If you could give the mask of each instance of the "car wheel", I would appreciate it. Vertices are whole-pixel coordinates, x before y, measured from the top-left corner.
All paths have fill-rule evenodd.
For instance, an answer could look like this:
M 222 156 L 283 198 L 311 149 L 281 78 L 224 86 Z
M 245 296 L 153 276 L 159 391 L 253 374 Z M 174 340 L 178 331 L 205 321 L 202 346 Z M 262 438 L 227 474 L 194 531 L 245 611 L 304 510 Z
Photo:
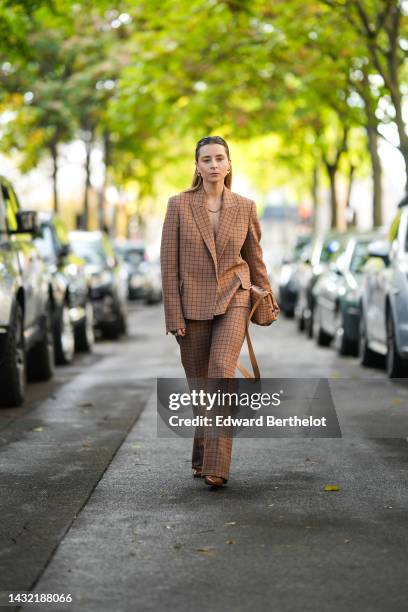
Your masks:
M 392 314 L 389 310 L 387 314 L 386 322 L 387 334 L 387 343 L 386 366 L 387 374 L 389 378 L 399 378 L 406 377 L 407 373 L 407 361 L 402 359 L 399 354 L 396 344 L 394 322 Z
M 102 329 L 104 337 L 107 339 L 111 339 L 115 340 L 119 338 L 120 334 L 120 326 L 119 322 L 113 322 L 115 323 L 111 323 L 104 325 Z
M 92 303 L 88 300 L 85 305 L 85 317 L 75 328 L 75 350 L 79 352 L 90 352 L 94 345 L 95 341 L 93 308 Z
M 353 351 L 353 343 L 348 337 L 345 332 L 343 316 L 340 306 L 336 312 L 335 321 L 335 326 L 334 345 L 339 355 L 343 356 L 351 354 Z
M 308 317 L 305 317 L 304 323 L 304 327 L 307 335 L 309 338 L 313 338 L 314 332 L 314 328 L 315 306 L 311 305 L 309 310 L 308 308 Z
M 75 348 L 75 336 L 74 327 L 70 317 L 69 307 L 67 303 L 64 303 L 57 320 L 55 326 L 54 334 L 55 352 L 56 363 L 60 365 L 70 364 L 73 360 Z
M 43 324 L 43 332 L 41 341 L 34 346 L 28 353 L 28 380 L 43 381 L 50 379 L 54 372 L 54 363 L 55 359 L 54 348 L 53 323 L 53 318 L 51 305 L 49 302 Z
M 118 339 L 121 334 L 123 325 L 122 318 L 122 314 L 118 306 L 116 312 L 116 317 L 114 321 L 103 325 L 102 329 L 104 337 L 107 339 Z
M 295 316 L 297 329 L 299 332 L 303 332 L 305 329 L 305 323 L 303 313 L 303 311 L 297 313 L 295 309 Z
M 126 314 L 122 312 L 120 315 L 120 333 L 126 335 L 128 330 L 128 325 L 127 318 Z
M 1 349 L 0 364 L 0 385 L 1 389 L 0 404 L 3 406 L 18 406 L 22 404 L 24 400 L 26 387 L 26 357 L 24 335 L 24 317 L 22 308 L 20 304 L 16 303 L 12 312 L 9 329 L 3 338 Z
M 321 326 L 321 311 L 320 306 L 316 303 L 314 310 L 312 321 L 312 336 L 315 337 L 318 346 L 327 346 L 332 342 L 332 337 L 323 330 Z
M 360 316 L 359 333 L 359 360 L 361 365 L 364 366 L 371 367 L 377 365 L 378 357 L 376 353 L 369 348 L 368 343 L 367 331 L 365 317 L 362 311 Z

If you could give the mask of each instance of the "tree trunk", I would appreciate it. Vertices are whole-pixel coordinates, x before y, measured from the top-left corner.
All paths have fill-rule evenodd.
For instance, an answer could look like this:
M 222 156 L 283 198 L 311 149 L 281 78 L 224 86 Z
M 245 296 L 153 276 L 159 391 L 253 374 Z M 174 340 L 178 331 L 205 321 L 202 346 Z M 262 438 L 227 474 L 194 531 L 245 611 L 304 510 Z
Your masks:
M 399 149 L 403 157 L 405 165 L 405 190 L 408 194 L 408 139 L 407 128 L 403 114 L 402 104 L 403 98 L 402 88 L 400 80 L 400 70 L 402 61 L 398 53 L 398 44 L 403 16 L 401 4 L 395 1 L 388 3 L 389 9 L 387 12 L 384 23 L 380 24 L 388 39 L 388 46 L 386 50 L 380 48 L 376 43 L 378 36 L 379 30 L 374 33 L 378 35 L 373 37 L 373 33 L 370 29 L 369 21 L 362 5 L 358 4 L 358 11 L 367 37 L 370 56 L 373 63 L 382 77 L 390 95 L 395 112 L 395 122 L 399 136 Z M 381 55 L 383 62 L 379 59 Z
M 354 228 L 356 227 L 356 217 L 355 212 L 350 205 L 352 188 L 353 184 L 355 170 L 355 166 L 352 164 L 350 164 L 349 172 L 349 176 L 346 200 L 346 213 L 351 216 L 348 220 L 346 216 L 346 221 L 347 227 Z
M 52 171 L 53 198 L 53 208 L 55 213 L 58 213 L 59 208 L 58 193 L 57 183 L 58 173 L 58 158 L 57 143 L 51 143 L 50 148 L 53 166 Z
M 90 160 L 92 148 L 92 138 L 85 138 L 84 141 L 86 151 L 85 168 L 85 185 L 84 189 L 83 210 L 83 229 L 87 230 L 89 225 L 89 199 L 90 177 Z
M 106 196 L 105 196 L 107 181 L 108 170 L 110 163 L 110 136 L 109 132 L 105 130 L 102 137 L 102 146 L 104 167 L 103 182 L 101 187 L 98 193 L 98 225 L 101 230 L 105 229 L 105 202 Z
M 312 212 L 312 229 L 315 233 L 317 229 L 317 222 L 318 200 L 318 195 L 319 173 L 319 168 L 317 162 L 313 168 L 312 179 L 312 184 L 311 189 L 313 209 Z
M 373 185 L 373 203 L 372 207 L 373 213 L 373 227 L 381 226 L 383 222 L 382 205 L 382 171 L 381 160 L 378 151 L 378 121 L 375 114 L 377 103 L 372 97 L 370 93 L 370 86 L 367 71 L 363 69 L 363 87 L 358 91 L 364 102 L 365 111 L 367 119 L 367 122 L 365 127 L 367 135 L 369 152 L 371 161 Z
M 366 129 L 368 140 L 368 145 L 370 156 L 372 169 L 373 189 L 373 226 L 378 227 L 383 224 L 382 201 L 382 171 L 381 160 L 378 151 L 378 137 L 376 129 L 369 124 L 367 124 Z
M 331 219 L 331 229 L 337 229 L 338 221 L 338 207 L 336 185 L 336 181 L 337 165 L 326 163 L 326 167 L 329 178 L 330 184 L 330 197 Z
M 339 209 L 337 196 L 336 181 L 337 170 L 338 170 L 341 157 L 347 150 L 347 144 L 349 131 L 349 127 L 346 125 L 342 125 L 342 136 L 335 156 L 333 161 L 329 161 L 328 155 L 323 155 L 323 159 L 328 175 L 330 183 L 330 197 L 331 219 L 331 229 L 339 229 L 339 223 L 344 221 L 343 217 L 339 219 Z

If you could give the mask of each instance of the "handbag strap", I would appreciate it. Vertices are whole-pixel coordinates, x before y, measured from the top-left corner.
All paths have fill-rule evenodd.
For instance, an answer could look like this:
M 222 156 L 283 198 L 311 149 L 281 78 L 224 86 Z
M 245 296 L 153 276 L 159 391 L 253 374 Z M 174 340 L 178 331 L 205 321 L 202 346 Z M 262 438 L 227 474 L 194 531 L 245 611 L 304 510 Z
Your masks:
M 244 367 L 240 361 L 237 362 L 237 367 L 243 375 L 243 376 L 249 380 L 255 381 L 260 379 L 260 372 L 255 353 L 253 347 L 249 332 L 249 324 L 255 311 L 258 307 L 262 300 L 269 291 L 265 290 L 264 294 L 259 296 L 252 308 L 248 316 L 246 323 L 246 330 L 245 334 L 247 342 L 251 364 L 253 372 L 253 375 Z

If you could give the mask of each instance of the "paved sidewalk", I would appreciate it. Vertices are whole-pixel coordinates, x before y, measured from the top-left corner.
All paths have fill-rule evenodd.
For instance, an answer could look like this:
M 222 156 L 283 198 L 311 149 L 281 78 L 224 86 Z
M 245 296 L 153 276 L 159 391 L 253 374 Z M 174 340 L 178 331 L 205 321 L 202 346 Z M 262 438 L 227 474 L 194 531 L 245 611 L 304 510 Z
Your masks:
M 23 610 L 67 610 L 71 612 L 202 611 L 357 612 L 405 612 L 408 593 L 408 519 L 408 447 L 406 439 L 234 439 L 230 481 L 224 489 L 212 491 L 200 480 L 192 478 L 190 466 L 192 439 L 156 439 L 155 376 L 183 377 L 176 340 L 163 334 L 160 307 L 132 310 L 130 338 L 119 343 L 99 343 L 87 366 L 64 370 L 67 378 L 53 387 L 52 396 L 46 399 L 47 385 L 36 388 L 34 403 L 4 415 L 11 421 L 1 423 L 0 484 L 1 536 L 0 587 L 51 593 L 72 593 L 74 602 L 68 606 L 25 606 Z M 361 433 L 367 423 L 405 422 L 406 388 L 387 380 L 382 370 L 361 370 L 355 358 L 339 359 L 331 349 L 322 349 L 297 333 L 292 322 L 282 319 L 270 335 L 255 327 L 253 336 L 265 376 L 335 377 L 342 396 L 351 395 L 343 410 L 349 433 L 355 428 Z M 353 384 L 364 376 L 370 377 L 370 393 L 354 394 Z M 324 492 L 325 484 L 339 485 L 340 491 Z
M 85 507 L 72 526 L 37 586 L 41 592 L 72 592 L 75 602 L 70 609 L 104 612 L 175 610 L 188 612 L 193 609 L 211 611 L 240 610 L 318 611 L 406 611 L 407 585 L 407 443 L 401 440 L 359 442 L 348 440 L 235 440 L 231 481 L 223 490 L 212 491 L 200 480 L 190 476 L 190 440 L 156 440 L 155 399 L 153 394 L 148 405 L 117 454 Z M 323 492 L 324 484 L 338 484 L 340 492 Z

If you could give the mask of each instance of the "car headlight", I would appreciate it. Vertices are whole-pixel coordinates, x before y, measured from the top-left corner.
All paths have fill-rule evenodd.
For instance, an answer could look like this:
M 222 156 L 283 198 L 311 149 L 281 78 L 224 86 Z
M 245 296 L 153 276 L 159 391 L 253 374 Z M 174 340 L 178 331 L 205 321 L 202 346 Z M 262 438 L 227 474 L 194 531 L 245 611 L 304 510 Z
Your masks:
M 135 275 L 131 277 L 130 284 L 132 288 L 136 289 L 142 287 L 143 283 L 143 279 L 142 277 L 138 275 Z
M 91 288 L 96 288 L 110 284 L 112 281 L 112 276 L 110 272 L 106 270 L 105 270 L 100 273 L 92 276 L 91 279 Z
M 354 303 L 358 302 L 360 298 L 360 294 L 359 291 L 355 290 L 350 290 L 352 291 L 348 291 L 346 295 L 346 301 L 349 303 Z
M 282 285 L 286 285 L 289 281 L 291 276 L 291 272 L 292 272 L 291 266 L 287 265 L 286 266 L 284 265 L 281 270 L 279 278 L 279 284 Z

